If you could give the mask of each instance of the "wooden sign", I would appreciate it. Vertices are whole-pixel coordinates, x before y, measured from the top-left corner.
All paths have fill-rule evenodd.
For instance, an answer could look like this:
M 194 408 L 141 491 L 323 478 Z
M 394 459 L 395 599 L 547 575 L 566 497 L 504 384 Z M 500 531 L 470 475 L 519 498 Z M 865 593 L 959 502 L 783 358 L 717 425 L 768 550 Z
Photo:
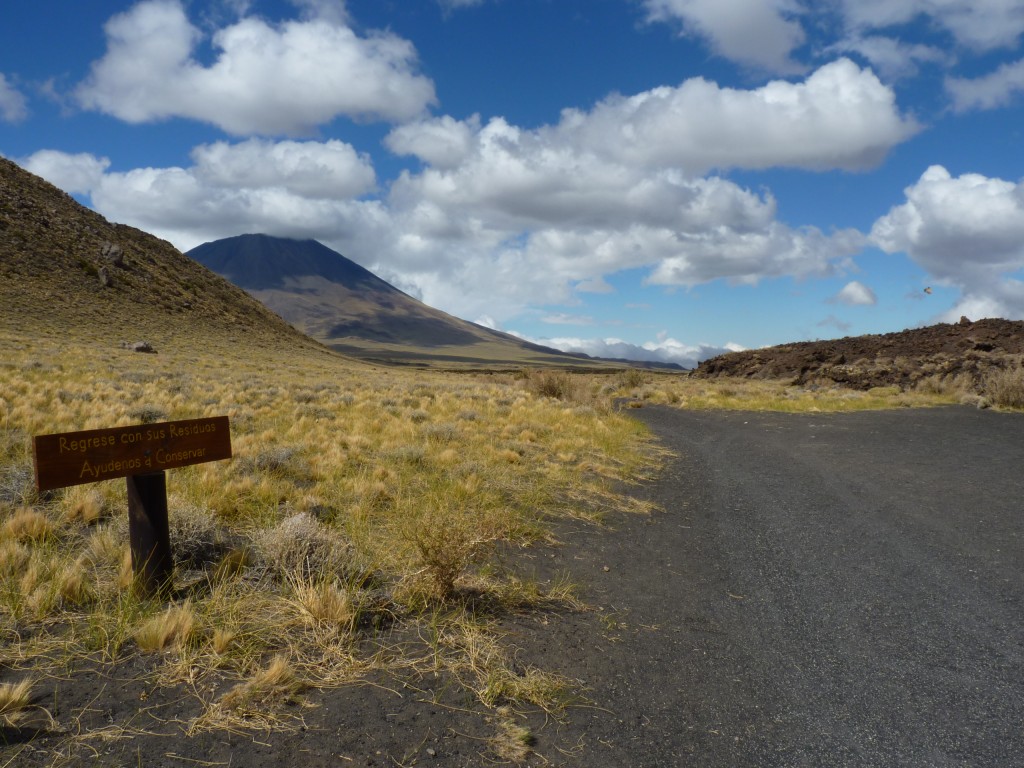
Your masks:
M 182 466 L 230 458 L 232 454 L 228 416 L 35 436 L 34 447 L 37 489 L 41 491 L 117 478 L 148 474 Z

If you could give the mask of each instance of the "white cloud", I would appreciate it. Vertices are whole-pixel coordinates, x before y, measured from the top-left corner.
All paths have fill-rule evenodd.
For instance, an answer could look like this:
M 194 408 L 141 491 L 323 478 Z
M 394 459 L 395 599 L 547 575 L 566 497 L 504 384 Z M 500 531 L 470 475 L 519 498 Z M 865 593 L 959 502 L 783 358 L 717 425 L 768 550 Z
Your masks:
M 993 109 L 1009 104 L 1015 96 L 1024 91 L 1024 60 L 1005 64 L 990 74 L 977 78 L 947 78 L 946 87 L 953 99 L 955 111 L 962 112 L 975 109 Z
M 954 319 L 963 313 L 971 317 L 994 316 L 1024 319 L 1024 284 L 1017 278 L 1024 267 L 1024 185 L 971 173 L 954 178 L 943 166 L 931 166 L 916 183 L 905 190 L 906 202 L 894 208 L 874 224 L 871 239 L 887 253 L 905 252 L 941 284 L 957 287 L 961 292 L 960 302 L 945 316 Z
M 385 140 L 386 146 L 393 152 L 400 155 L 413 155 L 436 168 L 444 170 L 454 168 L 467 159 L 473 150 L 476 135 L 480 129 L 480 120 L 477 114 L 465 121 L 459 121 L 449 116 L 421 120 L 398 127 L 391 131 Z
M 834 273 L 836 261 L 845 264 L 848 257 L 861 251 L 865 243 L 863 235 L 855 230 L 843 230 L 828 236 L 812 226 L 796 230 L 774 221 L 761 232 L 733 232 L 713 229 L 685 238 L 686 248 L 681 247 L 678 254 L 664 257 L 648 278 L 650 284 L 691 286 L 721 278 L 737 284 L 755 284 L 765 278 L 792 276 L 799 278 L 823 277 Z
M 685 368 L 694 368 L 701 361 L 732 351 L 742 351 L 743 347 L 731 343 L 724 346 L 717 346 L 705 344 L 688 345 L 660 333 L 658 341 L 646 342 L 640 345 L 613 338 L 602 339 L 598 338 L 590 339 L 566 337 L 527 340 L 567 352 L 581 353 L 596 357 L 649 362 L 674 363 Z
M 677 88 L 661 87 L 629 97 L 610 96 L 589 112 L 566 110 L 559 125 L 554 130 L 558 140 L 634 166 L 683 168 L 696 175 L 713 169 L 790 167 L 811 170 L 866 170 L 879 164 L 892 147 L 908 139 L 920 129 L 914 119 L 900 115 L 894 92 L 871 72 L 844 58 L 822 66 L 801 82 L 774 81 L 754 90 L 723 88 L 700 77 L 686 81 Z
M 41 150 L 28 157 L 18 161 L 21 166 L 70 194 L 88 194 L 102 183 L 104 174 L 110 165 L 110 160 L 106 158 L 98 158 L 90 154 L 84 153 L 74 155 L 52 150 Z
M 961 45 L 980 51 L 1015 46 L 1024 29 L 1024 5 L 1017 0 L 843 0 L 842 5 L 847 25 L 854 30 L 882 30 L 911 22 L 922 16 L 928 17 L 933 23 L 944 29 Z
M 19 122 L 28 116 L 27 102 L 23 94 L 8 81 L 4 74 L 0 72 L 0 120 L 11 123 Z
M 40 151 L 21 161 L 22 166 L 69 192 L 89 194 L 94 208 L 112 220 L 136 226 L 169 240 L 184 251 L 206 241 L 247 232 L 264 232 L 281 236 L 306 237 L 343 243 L 357 252 L 374 253 L 373 243 L 377 238 L 386 243 L 390 239 L 387 211 L 379 201 L 354 199 L 374 186 L 374 170 L 367 159 L 342 142 L 270 142 L 251 140 L 233 145 L 220 142 L 195 148 L 192 154 L 195 164 L 188 168 L 140 168 L 125 172 L 106 172 L 111 161 L 86 154 L 75 155 L 49 150 Z
M 800 5 L 793 0 L 643 0 L 650 21 L 680 21 L 684 30 L 708 39 L 717 54 L 734 61 L 778 73 L 796 73 L 806 69 L 791 59 L 791 53 L 805 42 L 805 35 L 800 23 L 792 18 L 801 14 Z
M 869 287 L 858 281 L 851 281 L 841 289 L 833 299 L 832 301 L 850 306 L 872 306 L 877 304 L 877 298 L 874 292 Z
M 305 198 L 345 199 L 359 196 L 374 189 L 376 182 L 374 169 L 368 156 L 356 154 L 352 146 L 337 140 L 319 142 L 269 141 L 253 139 L 235 144 L 221 142 L 197 147 L 192 153 L 195 175 L 205 183 L 215 187 L 228 188 L 266 189 L 279 187 Z
M 211 42 L 218 55 L 209 67 L 193 57 L 203 35 L 189 21 L 179 0 L 145 0 L 106 23 L 107 53 L 92 65 L 91 73 L 75 92 L 80 104 L 135 124 L 180 116 L 211 123 L 232 134 L 301 134 L 342 115 L 402 121 L 416 116 L 434 101 L 433 83 L 416 72 L 416 51 L 409 42 L 387 32 L 361 37 L 338 20 L 338 5 L 321 0 L 305 2 L 309 18 L 272 25 L 257 17 L 246 17 L 215 32 Z

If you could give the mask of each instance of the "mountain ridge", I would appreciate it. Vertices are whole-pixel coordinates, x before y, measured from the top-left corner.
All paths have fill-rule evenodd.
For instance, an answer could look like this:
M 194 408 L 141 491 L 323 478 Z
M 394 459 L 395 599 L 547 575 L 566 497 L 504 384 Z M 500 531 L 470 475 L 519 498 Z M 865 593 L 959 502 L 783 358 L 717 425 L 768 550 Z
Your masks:
M 636 364 L 598 359 L 550 348 L 452 316 L 428 305 L 398 289 L 346 257 L 313 240 L 280 238 L 262 234 L 246 234 L 206 243 L 190 250 L 187 255 L 234 282 L 304 333 L 341 352 L 375 362 L 414 365 L 469 366 L 474 363 L 580 367 L 619 367 Z

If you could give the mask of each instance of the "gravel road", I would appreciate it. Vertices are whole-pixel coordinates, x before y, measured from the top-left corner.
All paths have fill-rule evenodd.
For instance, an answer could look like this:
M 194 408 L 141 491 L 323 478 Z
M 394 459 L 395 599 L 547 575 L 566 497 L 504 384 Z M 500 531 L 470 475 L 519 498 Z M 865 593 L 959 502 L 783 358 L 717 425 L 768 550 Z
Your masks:
M 586 597 L 601 609 L 605 631 L 597 642 L 574 629 L 550 633 L 534 651 L 586 683 L 599 709 L 558 734 L 579 744 L 565 764 L 596 766 L 1024 766 L 1024 416 L 961 408 L 811 415 L 703 412 L 647 407 L 634 412 L 677 454 L 659 480 L 642 491 L 666 510 L 647 520 L 628 520 L 613 534 L 581 531 L 558 557 L 588 586 Z

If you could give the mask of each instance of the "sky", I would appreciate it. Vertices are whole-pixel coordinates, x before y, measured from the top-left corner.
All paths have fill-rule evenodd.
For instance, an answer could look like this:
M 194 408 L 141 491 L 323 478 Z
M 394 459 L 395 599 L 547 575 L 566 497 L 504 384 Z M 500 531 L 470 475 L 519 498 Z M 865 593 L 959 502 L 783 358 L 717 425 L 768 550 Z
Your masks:
M 112 0 L 9 3 L 0 11 L 0 154 L 57 185 L 107 218 L 149 231 L 182 249 L 247 232 L 319 240 L 425 302 L 458 316 L 566 350 L 690 365 L 726 350 L 898 330 L 968 317 L 1024 318 L 1024 0 Z

